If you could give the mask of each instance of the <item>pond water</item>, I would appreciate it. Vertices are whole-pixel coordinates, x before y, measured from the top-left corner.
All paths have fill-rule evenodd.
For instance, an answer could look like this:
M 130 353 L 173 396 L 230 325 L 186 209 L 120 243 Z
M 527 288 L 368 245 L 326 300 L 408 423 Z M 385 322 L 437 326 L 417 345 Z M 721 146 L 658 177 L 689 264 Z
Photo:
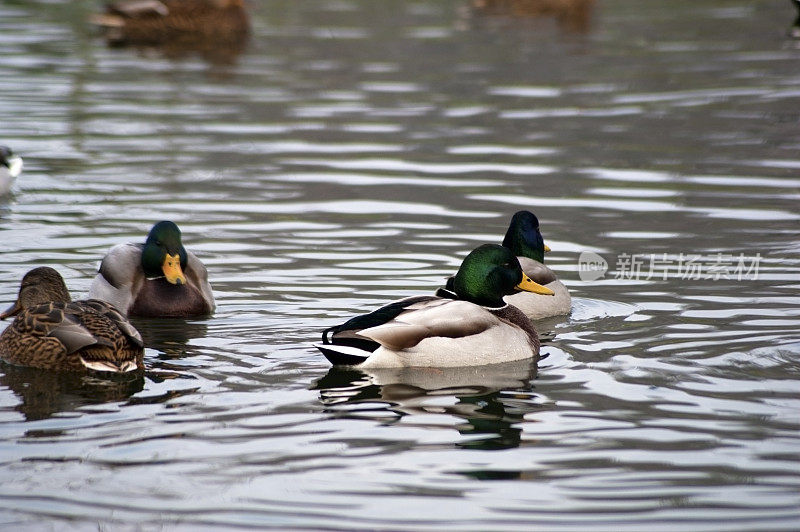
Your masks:
M 13 301 L 22 275 L 36 264 L 57 266 L 75 296 L 85 295 L 99 259 L 113 243 L 142 240 L 154 221 L 172 219 L 208 268 L 219 309 L 204 320 L 136 320 L 147 342 L 145 377 L 107 380 L 1 366 L 0 384 L 0 526 L 30 529 L 217 528 L 448 530 L 791 530 L 800 524 L 800 49 L 785 34 L 795 15 L 791 3 L 759 0 L 644 2 L 601 0 L 576 18 L 480 12 L 463 0 L 427 1 L 350 0 L 253 2 L 253 35 L 245 50 L 208 55 L 107 48 L 85 21 L 95 2 L 7 1 L 0 6 L 0 141 L 25 157 L 25 171 L 0 204 L 0 304 Z M 312 346 L 324 328 L 402 296 L 432 293 L 473 246 L 500 241 L 513 211 L 533 209 L 552 252 L 546 257 L 575 297 L 572 316 L 536 324 L 549 339 L 538 367 L 526 362 L 484 368 L 371 372 L 334 370 Z M 605 275 L 579 266 L 593 252 L 609 265 Z

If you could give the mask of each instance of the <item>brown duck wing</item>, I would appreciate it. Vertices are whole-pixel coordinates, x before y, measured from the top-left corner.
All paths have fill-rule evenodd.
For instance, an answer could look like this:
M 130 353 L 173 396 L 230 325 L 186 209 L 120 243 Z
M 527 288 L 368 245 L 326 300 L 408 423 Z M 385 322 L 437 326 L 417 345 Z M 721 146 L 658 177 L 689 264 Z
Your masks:
M 6 361 L 16 364 L 48 369 L 79 371 L 86 369 L 79 354 L 97 345 L 98 339 L 83 326 L 79 319 L 67 308 L 74 304 L 61 302 L 44 304 L 29 308 L 19 314 L 15 320 L 0 336 L 0 354 Z M 105 351 L 110 349 L 106 346 L 101 346 Z
M 90 308 L 106 319 L 111 321 L 121 333 L 136 346 L 140 347 L 144 347 L 143 339 L 137 329 L 112 305 L 104 301 L 96 300 L 87 300 L 78 302 L 83 306 Z
M 23 320 L 18 332 L 38 336 L 47 336 L 59 339 L 68 354 L 74 353 L 88 346 L 95 345 L 113 348 L 123 348 L 127 341 L 138 347 L 143 347 L 143 341 L 139 333 L 128 320 L 124 317 L 110 304 L 97 300 L 90 300 L 65 303 L 50 303 L 31 308 L 23 316 Z
M 53 327 L 48 334 L 48 336 L 58 339 L 64 347 L 67 354 L 72 354 L 86 347 L 100 343 L 108 346 L 108 344 L 97 338 L 88 331 L 80 322 L 76 317 L 64 313 L 62 321 Z
M 89 300 L 69 303 L 64 312 L 80 324 L 95 340 L 93 344 L 85 346 L 78 353 L 84 365 L 92 369 L 103 371 L 125 372 L 139 368 L 143 368 L 143 342 L 137 330 L 112 306 L 101 301 Z
M 62 345 L 66 353 L 72 353 L 88 345 L 93 345 L 97 341 L 77 320 L 65 313 L 66 303 L 47 303 L 27 309 L 14 324 L 14 328 L 19 335 L 28 336 L 36 338 L 51 337 L 57 339 Z

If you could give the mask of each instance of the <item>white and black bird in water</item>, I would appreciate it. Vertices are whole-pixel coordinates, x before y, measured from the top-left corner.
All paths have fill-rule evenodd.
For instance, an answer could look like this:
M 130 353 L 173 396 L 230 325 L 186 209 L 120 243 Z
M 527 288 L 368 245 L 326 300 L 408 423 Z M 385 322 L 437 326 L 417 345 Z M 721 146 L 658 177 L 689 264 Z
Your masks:
M 21 173 L 23 166 L 23 161 L 21 157 L 13 153 L 11 149 L 5 146 L 0 146 L 0 196 L 7 194 L 9 192 L 15 178 Z
M 322 333 L 322 344 L 315 345 L 332 364 L 365 368 L 427 367 L 432 368 L 476 366 L 539 358 L 540 340 L 531 322 L 522 311 L 503 301 L 503 296 L 522 290 L 551 295 L 552 291 L 534 282 L 524 274 L 517 258 L 509 249 L 498 245 L 484 244 L 467 255 L 453 280 L 452 290 L 437 296 L 415 296 L 393 302 L 367 314 L 356 316 L 344 323 L 327 329 Z

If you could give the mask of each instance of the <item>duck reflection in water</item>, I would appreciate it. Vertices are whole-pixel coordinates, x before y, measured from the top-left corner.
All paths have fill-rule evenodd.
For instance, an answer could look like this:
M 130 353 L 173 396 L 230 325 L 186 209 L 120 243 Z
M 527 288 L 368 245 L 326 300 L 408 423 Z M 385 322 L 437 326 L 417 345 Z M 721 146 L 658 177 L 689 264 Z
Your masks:
M 504 17 L 511 20 L 527 19 L 542 17 L 553 17 L 561 29 L 568 32 L 585 33 L 589 31 L 594 0 L 470 0 L 470 17 L 474 20 L 478 17 Z
M 177 318 L 168 319 L 131 317 L 130 320 L 138 329 L 146 346 L 160 352 L 158 358 L 162 360 L 174 359 L 192 355 L 192 349 L 189 344 L 192 339 L 206 337 L 208 327 L 206 321 L 193 321 Z
M 0 362 L 0 387 L 8 388 L 20 399 L 20 403 L 13 408 L 23 414 L 26 420 L 31 421 L 49 418 L 58 413 L 75 411 L 87 405 L 98 405 L 126 400 L 134 394 L 143 390 L 145 376 L 140 372 L 117 374 L 83 374 L 75 372 L 65 372 L 39 369 Z
M 141 49 L 157 49 L 167 57 L 178 59 L 198 52 L 206 61 L 215 64 L 232 64 L 246 47 L 250 31 L 249 16 L 242 0 L 121 0 L 106 5 L 105 12 L 92 15 L 89 21 L 102 28 L 107 44 L 114 47 L 132 46 Z
M 415 426 L 454 429 L 467 438 L 455 443 L 455 447 L 488 450 L 519 447 L 521 439 L 521 430 L 517 425 L 522 422 L 525 414 L 539 409 L 531 399 L 531 382 L 537 375 L 537 363 L 529 359 L 504 363 L 482 366 L 447 368 L 417 368 L 357 369 L 350 367 L 334 367 L 311 388 L 320 391 L 320 399 L 330 412 L 339 417 L 379 420 L 388 424 L 398 423 L 405 417 L 404 426 Z M 442 414 L 463 418 L 463 423 L 440 425 Z M 430 422 L 425 419 L 434 416 Z

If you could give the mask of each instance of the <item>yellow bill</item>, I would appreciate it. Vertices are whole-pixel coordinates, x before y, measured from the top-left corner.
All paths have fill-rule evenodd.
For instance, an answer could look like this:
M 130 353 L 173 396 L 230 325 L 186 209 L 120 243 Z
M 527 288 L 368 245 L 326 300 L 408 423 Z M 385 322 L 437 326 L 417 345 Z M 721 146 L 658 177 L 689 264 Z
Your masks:
M 517 289 L 538 294 L 547 295 L 555 295 L 553 291 L 531 280 L 527 275 L 523 274 L 523 278 L 521 282 L 516 286 Z
M 544 244 L 544 252 L 550 252 L 551 250 L 551 249 L 548 245 Z
M 162 270 L 167 281 L 172 284 L 177 284 L 179 285 L 186 284 L 186 280 L 180 265 L 180 257 L 178 254 L 174 255 L 166 254 L 164 261 L 162 264 Z

